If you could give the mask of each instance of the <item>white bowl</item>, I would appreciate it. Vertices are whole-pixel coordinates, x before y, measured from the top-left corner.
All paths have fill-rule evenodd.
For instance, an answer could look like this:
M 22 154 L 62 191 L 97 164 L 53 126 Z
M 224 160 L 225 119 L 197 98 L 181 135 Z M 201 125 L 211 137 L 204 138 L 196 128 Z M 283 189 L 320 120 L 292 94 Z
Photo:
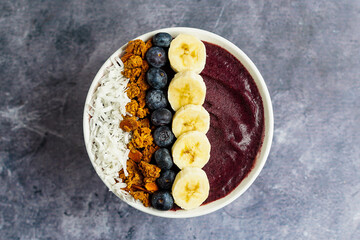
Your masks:
M 244 66 L 248 71 L 254 80 L 257 86 L 263 101 L 264 111 L 265 129 L 262 147 L 258 153 L 254 166 L 250 172 L 232 192 L 223 198 L 217 200 L 192 210 L 160 211 L 150 207 L 145 207 L 140 203 L 127 202 L 128 204 L 137 209 L 146 213 L 162 217 L 173 218 L 186 218 L 204 215 L 215 211 L 229 204 L 244 193 L 256 179 L 263 167 L 267 159 L 271 146 L 273 134 L 273 111 L 270 96 L 266 85 L 258 69 L 246 54 L 231 42 L 213 33 L 203 30 L 192 28 L 177 27 L 175 28 L 166 28 L 147 33 L 136 38 L 146 41 L 158 32 L 166 32 L 170 34 L 174 37 L 181 33 L 185 33 L 196 36 L 200 39 L 220 46 L 225 49 L 237 58 Z M 103 75 L 105 68 L 112 65 L 111 59 L 120 55 L 124 51 L 126 44 L 120 48 L 105 62 L 96 75 L 90 87 L 86 100 L 83 119 L 83 126 L 85 143 L 88 154 L 93 165 L 94 165 L 88 146 L 89 136 L 89 116 L 86 107 L 90 102 L 92 95 L 99 84 L 99 81 Z

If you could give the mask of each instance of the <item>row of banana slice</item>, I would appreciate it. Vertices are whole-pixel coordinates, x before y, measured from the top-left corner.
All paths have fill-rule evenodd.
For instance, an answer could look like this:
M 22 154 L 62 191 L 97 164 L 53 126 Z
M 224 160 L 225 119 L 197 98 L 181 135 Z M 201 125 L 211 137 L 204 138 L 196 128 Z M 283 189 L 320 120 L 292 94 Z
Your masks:
M 210 125 L 210 115 L 201 105 L 204 103 L 206 94 L 206 86 L 202 78 L 199 74 L 205 67 L 206 57 L 206 51 L 205 46 L 200 40 L 195 37 L 190 35 L 180 34 L 171 43 L 168 54 L 171 67 L 177 73 L 169 84 L 168 93 L 168 101 L 175 112 L 172 123 L 172 131 L 177 139 L 172 148 L 173 161 L 181 170 L 177 175 L 174 181 L 172 189 L 172 193 L 175 203 L 182 208 L 187 210 L 199 207 L 208 197 L 210 188 L 208 179 L 206 174 L 201 168 L 209 161 L 211 145 L 206 135 Z

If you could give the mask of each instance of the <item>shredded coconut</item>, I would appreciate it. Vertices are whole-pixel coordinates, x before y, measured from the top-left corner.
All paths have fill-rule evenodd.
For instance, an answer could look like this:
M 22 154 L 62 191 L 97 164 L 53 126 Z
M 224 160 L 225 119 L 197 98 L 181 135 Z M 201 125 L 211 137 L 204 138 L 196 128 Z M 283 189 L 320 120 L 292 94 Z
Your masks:
M 111 191 L 112 191 L 121 198 L 128 201 L 134 201 L 131 195 L 123 189 L 126 185 L 119 176 L 118 172 L 123 169 L 126 176 L 128 175 L 126 168 L 126 163 L 128 159 L 129 150 L 127 146 L 131 138 L 131 133 L 123 131 L 119 126 L 123 118 L 122 116 L 126 114 L 126 105 L 130 100 L 125 92 L 129 80 L 120 73 L 124 70 L 123 65 L 114 64 L 108 67 L 100 81 L 98 86 L 92 97 L 88 112 L 91 117 L 89 122 L 90 130 L 89 148 L 91 152 L 94 165 L 97 172 Z

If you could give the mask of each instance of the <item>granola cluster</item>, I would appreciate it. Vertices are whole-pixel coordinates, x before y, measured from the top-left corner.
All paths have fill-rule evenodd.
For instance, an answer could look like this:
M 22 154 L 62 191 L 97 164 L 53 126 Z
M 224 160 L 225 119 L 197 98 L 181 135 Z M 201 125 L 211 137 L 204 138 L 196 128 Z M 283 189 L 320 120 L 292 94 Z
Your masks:
M 146 52 L 152 45 L 151 40 L 147 41 L 146 43 L 138 39 L 129 42 L 124 55 L 121 59 L 124 64 L 124 68 L 123 75 L 131 80 L 128 82 L 126 94 L 131 100 L 126 106 L 126 110 L 130 115 L 124 117 L 120 124 L 120 128 L 128 132 L 132 132 L 132 138 L 128 145 L 130 151 L 127 163 L 127 168 L 128 176 L 125 176 L 123 169 L 119 173 L 119 175 L 127 185 L 126 189 L 135 199 L 139 199 L 146 206 L 150 206 L 149 194 L 158 190 L 155 180 L 160 176 L 160 168 L 154 165 L 149 163 L 153 154 L 159 147 L 154 144 L 150 124 L 148 117 L 149 113 L 149 109 L 145 107 L 145 100 L 146 92 L 149 88 L 145 76 L 149 66 L 144 58 Z

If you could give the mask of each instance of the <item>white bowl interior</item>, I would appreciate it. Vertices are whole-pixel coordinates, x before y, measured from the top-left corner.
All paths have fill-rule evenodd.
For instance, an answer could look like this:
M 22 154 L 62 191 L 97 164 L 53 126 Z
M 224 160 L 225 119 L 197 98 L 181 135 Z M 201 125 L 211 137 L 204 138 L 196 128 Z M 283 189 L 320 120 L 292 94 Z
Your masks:
M 173 218 L 184 218 L 200 216 L 213 212 L 227 205 L 243 194 L 256 179 L 263 167 L 267 159 L 271 146 L 273 135 L 273 111 L 270 96 L 266 85 L 260 73 L 254 64 L 245 53 L 229 41 L 213 33 L 203 30 L 191 28 L 176 27 L 178 28 L 166 28 L 147 33 L 136 38 L 137 39 L 141 39 L 145 41 L 149 39 L 158 32 L 166 32 L 170 34 L 174 37 L 181 33 L 185 33 L 193 35 L 200 39 L 220 46 L 228 51 L 236 57 L 245 67 L 253 78 L 257 86 L 263 101 L 265 125 L 264 137 L 262 146 L 257 156 L 254 167 L 245 179 L 229 194 L 225 197 L 192 210 L 160 211 L 150 207 L 145 207 L 140 203 L 127 202 L 128 204 L 137 209 L 146 213 L 162 217 Z M 111 59 L 120 55 L 124 51 L 126 44 L 113 53 L 111 56 L 102 66 L 95 77 L 91 85 L 86 99 L 83 120 L 83 128 L 86 148 L 92 164 L 94 164 L 88 145 L 90 128 L 89 130 L 89 116 L 86 108 L 90 102 L 92 95 L 98 86 L 100 80 L 103 75 L 104 71 L 107 67 L 112 65 Z

